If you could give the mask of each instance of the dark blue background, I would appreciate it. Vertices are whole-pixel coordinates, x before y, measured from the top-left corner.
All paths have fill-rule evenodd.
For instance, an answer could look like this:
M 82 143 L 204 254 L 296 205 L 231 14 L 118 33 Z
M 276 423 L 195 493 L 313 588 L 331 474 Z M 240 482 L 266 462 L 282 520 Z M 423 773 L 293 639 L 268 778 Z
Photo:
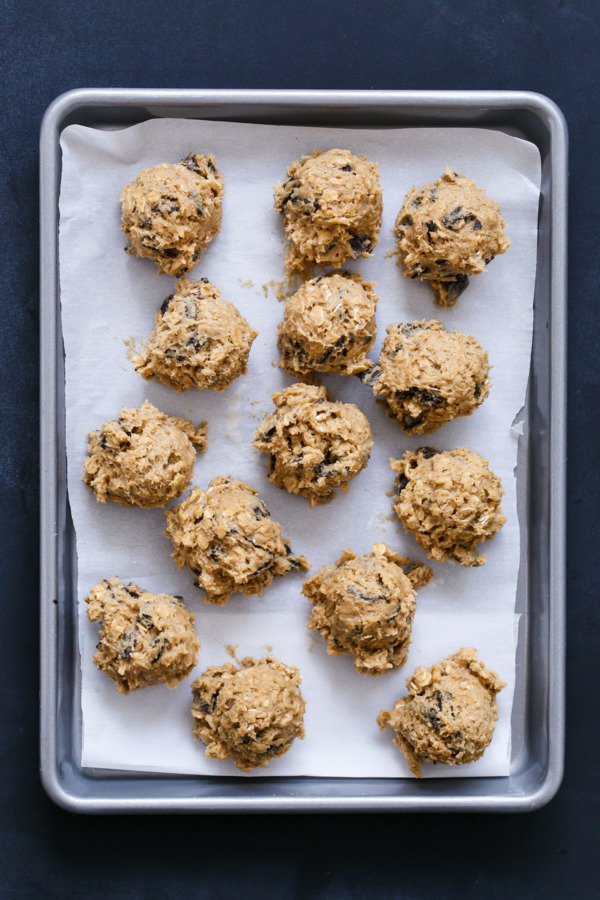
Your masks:
M 598 650 L 598 385 L 599 266 L 598 109 L 600 6 L 597 0 L 309 0 L 269 2 L 210 0 L 55 2 L 0 0 L 1 97 L 0 101 L 0 264 L 2 324 L 0 330 L 0 478 L 2 502 L 0 549 L 2 564 L 0 877 L 0 897 L 72 898 L 271 897 L 284 898 L 597 897 L 599 816 L 597 666 Z M 44 109 L 58 94 L 75 87 L 124 87 L 241 88 L 519 89 L 543 92 L 562 108 L 570 129 L 568 596 L 567 774 L 556 798 L 544 810 L 520 816 L 472 816 L 140 817 L 81 818 L 58 809 L 45 797 L 38 778 L 38 200 L 38 131 Z

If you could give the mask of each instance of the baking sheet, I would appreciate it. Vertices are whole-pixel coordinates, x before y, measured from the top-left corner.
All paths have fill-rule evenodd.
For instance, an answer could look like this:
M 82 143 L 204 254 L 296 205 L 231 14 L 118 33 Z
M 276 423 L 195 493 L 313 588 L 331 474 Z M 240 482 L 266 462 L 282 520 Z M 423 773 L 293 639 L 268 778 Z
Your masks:
M 266 770 L 272 775 L 399 776 L 409 772 L 387 733 L 380 735 L 373 718 L 404 692 L 404 680 L 417 664 L 429 664 L 467 644 L 478 647 L 481 657 L 510 683 L 499 696 L 500 717 L 494 741 L 482 760 L 466 769 L 429 769 L 442 776 L 508 774 L 511 705 L 514 682 L 514 610 L 520 547 L 513 474 L 530 357 L 540 155 L 533 145 L 496 132 L 471 129 L 362 131 L 293 128 L 159 120 L 110 134 L 73 125 L 62 132 L 63 172 L 60 207 L 60 260 L 65 348 L 69 495 L 77 534 L 79 603 L 97 579 L 116 574 L 150 589 L 182 594 L 197 616 L 197 629 L 203 644 L 198 670 L 227 658 L 226 644 L 236 644 L 238 655 L 271 653 L 301 668 L 307 705 L 307 738 Z M 234 597 L 223 610 L 204 605 L 189 573 L 178 571 L 170 559 L 162 511 L 100 507 L 80 481 L 88 431 L 126 406 L 140 405 L 146 397 L 166 412 L 209 421 L 209 449 L 196 465 L 196 482 L 205 487 L 213 475 L 233 473 L 257 487 L 297 551 L 311 558 L 314 573 L 323 563 L 332 563 L 346 545 L 360 554 L 382 539 L 403 554 L 423 557 L 389 512 L 393 478 L 387 459 L 425 441 L 406 437 L 375 404 L 369 390 L 354 379 L 324 378 L 336 398 L 358 403 L 371 422 L 376 443 L 368 469 L 351 483 L 348 495 L 311 511 L 303 498 L 289 496 L 266 482 L 264 457 L 249 446 L 255 426 L 271 408 L 270 395 L 293 380 L 276 367 L 275 329 L 283 309 L 275 296 L 283 278 L 282 226 L 272 207 L 271 186 L 299 154 L 340 144 L 379 161 L 384 198 L 382 238 L 372 258 L 347 266 L 378 282 L 378 339 L 372 355 L 377 355 L 388 323 L 437 316 L 447 325 L 474 334 L 491 353 L 493 392 L 472 418 L 451 423 L 426 441 L 442 449 L 465 444 L 487 456 L 504 483 L 507 524 L 486 550 L 489 562 L 478 571 L 434 564 L 435 582 L 420 591 L 412 648 L 405 669 L 374 679 L 356 674 L 350 658 L 328 658 L 322 640 L 304 628 L 311 606 L 300 594 L 301 576 L 282 578 L 259 598 Z M 223 231 L 210 246 L 191 277 L 208 276 L 261 333 L 251 352 L 249 373 L 221 395 L 205 392 L 180 394 L 137 377 L 127 357 L 126 340 L 142 341 L 150 333 L 156 311 L 174 283 L 168 276 L 156 276 L 153 264 L 124 255 L 118 201 L 121 188 L 143 167 L 184 156 L 190 150 L 213 151 L 226 179 Z M 502 206 L 512 244 L 464 294 L 458 307 L 445 313 L 432 306 L 429 287 L 406 280 L 386 252 L 392 246 L 391 227 L 408 187 L 438 178 L 446 164 L 475 178 Z M 172 693 L 162 687 L 123 697 L 91 663 L 98 628 L 86 621 L 82 604 L 79 635 L 82 664 L 83 765 L 124 770 L 234 774 L 233 765 L 207 761 L 190 737 L 189 690 L 185 683 Z

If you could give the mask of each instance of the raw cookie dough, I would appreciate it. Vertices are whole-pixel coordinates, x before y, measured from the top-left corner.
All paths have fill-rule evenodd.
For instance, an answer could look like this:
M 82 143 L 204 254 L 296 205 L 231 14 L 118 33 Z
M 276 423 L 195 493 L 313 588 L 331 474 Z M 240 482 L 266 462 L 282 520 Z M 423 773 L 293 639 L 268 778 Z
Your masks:
M 127 252 L 134 256 L 150 258 L 156 263 L 159 272 L 175 276 L 184 274 L 194 267 L 209 243 L 219 233 L 222 216 L 223 177 L 217 170 L 213 156 L 190 153 L 186 158 L 175 164 L 164 163 L 141 171 L 133 182 L 126 185 L 121 194 L 122 216 L 122 228 L 127 238 Z
M 405 664 L 416 605 L 415 585 L 427 583 L 431 576 L 431 570 L 425 566 L 413 566 L 406 575 L 401 567 L 410 564 L 410 560 L 399 556 L 383 543 L 373 545 L 371 553 L 358 557 L 350 550 L 344 550 L 339 560 L 332 566 L 325 566 L 304 583 L 302 591 L 314 606 L 307 628 L 319 631 L 328 644 L 327 653 L 336 656 L 352 653 L 357 672 L 379 676 L 391 668 L 397 668 Z
M 160 507 L 181 494 L 190 484 L 196 457 L 195 445 L 202 453 L 206 448 L 207 423 L 203 421 L 197 429 L 184 418 L 166 416 L 146 400 L 141 408 L 121 410 L 118 420 L 105 422 L 99 431 L 90 432 L 88 439 L 88 455 L 84 464 L 84 483 L 92 489 L 98 502 L 104 503 L 109 500 L 125 506 Z
M 378 377 L 372 382 L 375 395 L 380 397 L 388 415 L 398 421 L 407 434 L 421 434 L 433 432 L 454 418 L 470 415 L 489 394 L 489 370 L 488 355 L 474 338 L 456 331 L 448 332 L 438 320 L 389 325 L 380 357 Z
M 240 592 L 246 595 L 261 594 L 263 588 L 271 585 L 275 576 L 282 576 L 292 569 L 307 570 L 311 566 L 305 558 L 293 555 L 288 542 L 282 538 L 280 525 L 271 518 L 268 510 L 256 491 L 244 482 L 227 477 L 218 476 L 212 480 L 206 492 L 195 487 L 181 504 L 166 510 L 167 525 L 165 533 L 173 542 L 173 557 L 179 568 L 188 567 L 195 577 L 197 584 L 206 591 L 206 602 L 224 605 L 232 593 Z
M 95 665 L 115 682 L 118 691 L 126 694 L 134 690 L 162 683 L 173 689 L 189 675 L 197 663 L 200 643 L 194 628 L 194 615 L 185 606 L 182 598 L 165 594 L 155 595 L 130 582 L 126 587 L 117 577 L 101 580 L 86 597 L 89 621 L 102 620 L 97 651 L 93 658 Z
M 408 761 L 411 772 L 417 777 L 421 778 L 421 768 L 424 762 L 441 763 L 448 765 L 463 765 L 479 759 L 491 742 L 498 717 L 496 695 L 506 685 L 497 674 L 477 659 L 477 651 L 472 648 L 463 648 L 430 668 L 418 667 L 406 683 L 410 695 L 397 701 L 391 711 L 382 710 L 376 720 L 383 731 L 388 724 L 396 734 L 394 741 Z
M 326 388 L 302 384 L 295 384 L 272 396 L 277 411 L 267 416 L 256 432 L 253 445 L 262 452 L 269 454 L 268 481 L 290 492 L 300 494 L 308 498 L 311 505 L 328 503 L 335 495 L 336 487 L 346 492 L 350 481 L 367 465 L 373 442 L 368 420 L 354 404 L 330 401 L 330 395 Z
M 156 324 L 144 351 L 133 359 L 134 368 L 147 380 L 155 378 L 181 392 L 191 388 L 224 390 L 239 376 L 246 373 L 248 358 L 252 344 L 258 334 L 241 315 L 232 303 L 221 300 L 219 291 L 206 277 L 194 282 L 182 278 L 172 294 L 165 299 L 156 318 Z
M 347 260 L 369 256 L 377 242 L 381 225 L 382 197 L 377 164 L 342 149 L 333 149 L 326 152 L 316 151 L 292 163 L 288 169 L 286 180 L 274 187 L 275 209 L 284 216 L 285 236 L 290 243 L 285 265 L 292 271 L 316 265 L 331 265 L 339 269 Z
M 327 276 L 320 276 L 304 283 L 285 303 L 284 316 L 278 327 L 278 346 L 281 353 L 280 366 L 293 376 L 306 376 L 315 371 L 345 375 L 355 375 L 370 369 L 371 363 L 365 356 L 373 345 L 377 331 L 375 317 L 377 298 L 372 284 L 362 281 L 361 276 L 344 272 Z
M 504 492 L 499 478 L 489 469 L 488 462 L 476 452 L 463 447 L 448 451 L 438 451 L 433 448 L 423 447 L 405 453 L 401 460 L 390 460 L 391 468 L 399 474 L 396 480 L 393 508 L 407 532 L 412 534 L 430 558 L 440 562 L 452 560 L 464 566 L 482 566 L 487 558 L 477 552 L 477 545 L 495 536 L 506 520 L 501 511 L 501 498 Z
M 445 308 L 453 306 L 468 284 L 468 275 L 479 275 L 495 256 L 505 253 L 510 243 L 503 231 L 505 224 L 499 205 L 470 179 L 447 168 L 444 174 L 432 185 L 428 183 L 421 188 L 413 187 L 404 199 L 404 204 L 397 217 L 394 229 L 398 261 L 404 268 L 404 276 L 429 281 L 435 295 L 435 303 Z
M 232 663 L 209 668 L 192 685 L 193 700 L 192 713 L 194 718 L 193 735 L 206 745 L 205 757 L 223 761 L 231 758 L 238 769 L 248 772 L 257 767 L 266 766 L 272 759 L 286 754 L 296 738 L 304 738 L 303 721 L 305 706 L 300 690 L 301 676 L 295 666 L 287 666 L 275 659 L 268 657 L 260 660 L 245 658 L 238 669 Z

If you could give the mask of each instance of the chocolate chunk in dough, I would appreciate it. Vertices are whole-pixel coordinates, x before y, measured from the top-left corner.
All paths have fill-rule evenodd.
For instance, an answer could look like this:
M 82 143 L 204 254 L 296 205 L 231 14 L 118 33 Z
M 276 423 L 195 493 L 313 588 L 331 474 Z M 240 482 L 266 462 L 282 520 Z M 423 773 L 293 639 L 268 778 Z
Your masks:
M 223 761 L 231 758 L 238 769 L 249 772 L 258 767 L 264 767 L 273 759 L 287 753 L 296 738 L 304 739 L 303 723 L 305 704 L 300 690 L 301 676 L 295 666 L 287 666 L 275 659 L 268 657 L 260 660 L 245 658 L 238 669 L 232 663 L 209 668 L 192 685 L 193 700 L 192 713 L 194 720 L 193 735 L 206 745 L 205 757 Z
M 116 577 L 101 580 L 85 597 L 89 621 L 102 620 L 97 651 L 93 658 L 95 665 L 115 682 L 118 691 L 125 694 L 138 689 L 164 683 L 170 688 L 175 687 L 190 674 L 197 663 L 200 643 L 194 628 L 194 615 L 185 606 L 181 598 L 165 594 L 154 595 L 132 583 L 125 585 Z
M 344 550 L 339 560 L 332 566 L 325 566 L 303 584 L 303 592 L 314 606 L 307 628 L 319 631 L 327 642 L 327 653 L 335 656 L 352 654 L 357 672 L 379 676 L 391 668 L 397 668 L 405 664 L 416 606 L 415 584 L 427 583 L 432 574 L 429 567 L 416 565 L 406 575 L 401 567 L 410 565 L 410 560 L 399 556 L 383 543 L 373 545 L 371 553 L 358 557 L 350 550 Z
M 336 487 L 346 493 L 349 481 L 367 466 L 373 442 L 368 420 L 354 404 L 331 401 L 327 388 L 301 384 L 295 384 L 272 396 L 277 410 L 266 418 L 256 432 L 253 446 L 269 455 L 268 480 L 289 492 L 300 494 L 308 498 L 311 505 L 328 503 L 335 495 Z
M 379 362 L 381 373 L 373 385 L 374 394 L 381 399 L 388 415 L 398 421 L 407 434 L 421 434 L 433 432 L 454 418 L 470 415 L 489 394 L 489 370 L 488 355 L 474 338 L 456 331 L 447 332 L 439 321 L 431 320 L 400 324 L 393 324 L 388 327 Z
M 84 483 L 92 489 L 98 502 L 104 503 L 108 500 L 125 506 L 160 507 L 181 494 L 190 484 L 196 457 L 196 448 L 202 452 L 206 449 L 207 426 L 205 421 L 197 428 L 183 418 L 166 416 L 147 401 L 140 409 L 121 409 L 118 420 L 105 422 L 99 431 L 90 432 L 88 439 L 88 454 L 84 466 Z
M 271 585 L 275 576 L 281 576 L 293 569 L 307 570 L 311 565 L 306 559 L 292 554 L 288 542 L 282 538 L 280 525 L 271 518 L 268 510 L 255 490 L 242 481 L 219 476 L 212 480 L 206 492 L 195 487 L 181 504 L 166 511 L 167 525 L 165 533 L 173 542 L 173 557 L 179 568 L 188 567 L 194 576 L 199 587 L 206 591 L 205 601 L 223 606 L 233 592 L 240 592 L 246 595 L 261 594 L 263 588 Z
M 377 331 L 375 317 L 377 298 L 372 284 L 362 281 L 360 276 L 343 272 L 327 276 L 321 276 L 306 282 L 286 301 L 283 320 L 278 327 L 278 344 L 281 354 L 280 366 L 293 376 L 306 376 L 314 372 L 337 373 L 343 375 L 355 375 L 365 371 L 373 365 L 365 356 L 373 345 Z
M 316 151 L 292 163 L 287 172 L 286 180 L 274 187 L 275 209 L 283 215 L 286 239 L 290 243 L 285 265 L 292 271 L 316 265 L 331 265 L 338 269 L 350 259 L 369 256 L 377 242 L 381 225 L 382 197 L 377 164 L 343 149 L 333 149 L 326 152 Z
M 190 388 L 224 390 L 239 376 L 246 373 L 251 346 L 258 334 L 241 315 L 232 303 L 221 300 L 219 290 L 206 279 L 191 282 L 183 277 L 175 289 L 175 293 L 166 298 L 156 318 L 156 324 L 144 351 L 133 359 L 134 367 L 146 380 L 157 379 L 181 392 Z
M 487 557 L 477 552 L 477 545 L 495 536 L 506 520 L 501 511 L 501 498 L 504 492 L 499 478 L 489 469 L 488 462 L 475 452 L 463 447 L 448 451 L 438 451 L 432 448 L 423 447 L 413 451 L 407 451 L 401 459 L 390 461 L 391 468 L 398 473 L 393 507 L 407 533 L 411 533 L 430 558 L 440 562 L 451 560 L 468 567 L 484 565 Z
M 392 710 L 382 710 L 376 719 L 382 731 L 389 725 L 396 734 L 394 741 L 406 758 L 413 774 L 420 778 L 423 762 L 441 763 L 447 765 L 464 765 L 479 759 L 491 742 L 498 716 L 496 694 L 506 686 L 497 674 L 477 659 L 477 651 L 472 648 L 463 648 L 430 668 L 418 667 L 406 683 L 409 695 L 397 701 Z
M 448 169 L 432 186 L 429 182 L 421 188 L 414 187 L 407 195 L 394 227 L 398 262 L 403 266 L 405 277 L 427 280 L 434 291 L 436 304 L 446 308 L 455 304 L 468 283 L 468 276 L 480 274 L 495 256 L 505 253 L 510 243 L 504 232 L 505 223 L 499 205 L 470 179 Z
M 220 231 L 222 214 L 223 177 L 217 170 L 213 156 L 190 153 L 186 158 L 175 164 L 164 163 L 141 171 L 133 182 L 126 185 L 121 194 L 122 216 L 122 227 L 127 239 L 127 252 L 134 256 L 150 258 L 156 263 L 159 272 L 175 276 L 185 274 L 193 268 L 209 243 Z

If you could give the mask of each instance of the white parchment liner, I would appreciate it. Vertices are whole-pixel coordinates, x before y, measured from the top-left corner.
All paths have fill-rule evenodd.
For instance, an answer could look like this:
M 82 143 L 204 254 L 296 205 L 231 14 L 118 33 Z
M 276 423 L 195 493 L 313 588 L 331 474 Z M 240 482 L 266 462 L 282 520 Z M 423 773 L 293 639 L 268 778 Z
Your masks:
M 515 679 L 515 608 L 520 541 L 516 507 L 516 461 L 531 351 L 540 171 L 539 151 L 530 143 L 493 131 L 474 129 L 355 130 L 298 128 L 180 120 L 153 120 L 119 131 L 101 131 L 73 125 L 62 134 L 63 167 L 60 200 L 60 280 L 66 364 L 68 491 L 77 538 L 79 631 L 82 676 L 83 766 L 121 770 L 224 775 L 240 774 L 232 764 L 205 760 L 203 746 L 191 740 L 190 683 L 207 666 L 229 661 L 226 645 L 234 646 L 239 657 L 273 655 L 300 668 L 306 702 L 306 738 L 258 774 L 283 775 L 404 777 L 410 773 L 404 759 L 392 743 L 392 732 L 379 733 L 374 717 L 405 693 L 405 680 L 417 665 L 430 665 L 463 646 L 472 646 L 509 684 L 498 697 L 499 719 L 492 744 L 480 761 L 467 767 L 424 767 L 424 776 L 506 775 L 510 764 L 510 718 Z M 139 406 L 146 398 L 167 413 L 209 422 L 209 448 L 196 464 L 194 483 L 205 488 L 216 474 L 234 474 L 257 488 L 296 551 L 310 558 L 313 575 L 322 564 L 335 562 L 345 546 L 364 554 L 379 540 L 418 560 L 425 557 L 391 514 L 392 475 L 388 458 L 425 443 L 444 450 L 465 444 L 485 456 L 506 490 L 503 506 L 508 521 L 495 540 L 484 547 L 489 562 L 477 570 L 433 563 L 434 582 L 420 590 L 410 653 L 405 668 L 377 678 L 357 674 L 350 657 L 329 657 L 321 637 L 305 629 L 311 606 L 301 593 L 301 574 L 282 577 L 259 598 L 236 595 L 222 608 L 206 605 L 189 572 L 180 572 L 170 558 L 171 544 L 163 534 L 164 512 L 98 504 L 81 481 L 87 433 L 126 407 Z M 288 163 L 313 149 L 344 147 L 378 162 L 385 203 L 381 239 L 372 257 L 347 266 L 378 284 L 378 338 L 370 357 L 377 358 L 388 323 L 436 317 L 447 327 L 473 334 L 489 352 L 493 384 L 489 398 L 472 417 L 448 424 L 436 434 L 410 439 L 380 410 L 369 389 L 353 378 L 323 377 L 336 399 L 357 403 L 370 420 L 375 442 L 369 466 L 331 504 L 310 510 L 307 501 L 268 484 L 265 457 L 250 446 L 255 428 L 272 407 L 271 394 L 294 381 L 277 366 L 276 327 L 284 309 L 275 296 L 284 279 L 282 222 L 272 207 L 272 184 L 284 178 Z M 249 372 L 223 393 L 192 391 L 179 395 L 162 384 L 145 382 L 132 370 L 125 341 L 145 341 L 163 298 L 173 291 L 174 279 L 157 275 L 154 263 L 125 255 L 120 223 L 119 193 L 141 168 L 181 158 L 191 151 L 213 152 L 225 178 L 223 228 L 189 277 L 209 277 L 260 333 L 251 351 Z M 446 312 L 433 306 L 429 286 L 405 279 L 388 252 L 392 246 L 391 229 L 407 189 L 437 179 L 447 165 L 475 179 L 501 205 L 512 247 L 469 285 L 458 306 Z M 91 664 L 99 627 L 87 621 L 83 596 L 99 579 L 115 575 L 154 591 L 181 594 L 194 612 L 202 647 L 197 670 L 173 692 L 161 686 L 124 696 Z

